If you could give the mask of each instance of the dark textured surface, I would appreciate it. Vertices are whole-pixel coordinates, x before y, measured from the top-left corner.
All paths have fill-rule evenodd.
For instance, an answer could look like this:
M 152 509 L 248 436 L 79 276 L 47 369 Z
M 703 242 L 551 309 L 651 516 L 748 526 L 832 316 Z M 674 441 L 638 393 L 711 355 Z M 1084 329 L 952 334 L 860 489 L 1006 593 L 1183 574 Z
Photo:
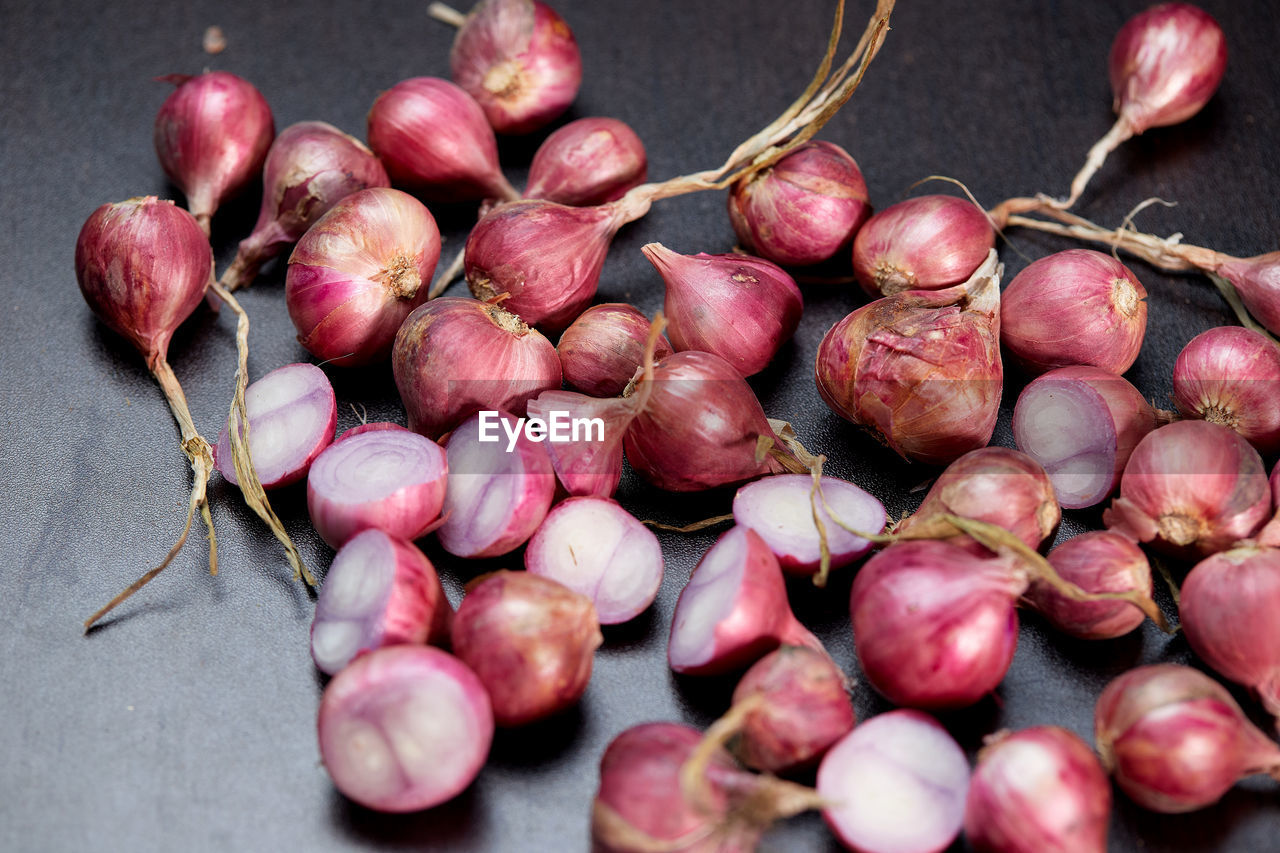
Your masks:
M 0 527 L 0 850 L 584 850 L 598 758 L 609 738 L 638 721 L 673 719 L 704 726 L 725 709 L 732 682 L 674 678 L 664 663 L 665 638 L 676 595 L 714 533 L 663 537 L 668 572 L 657 604 L 633 624 L 608 629 L 588 694 L 570 715 L 523 731 L 501 732 L 478 782 L 451 804 L 426 813 L 388 818 L 355 807 L 335 792 L 318 760 L 313 721 L 322 685 L 306 652 L 312 599 L 290 576 L 278 545 L 219 478 L 211 488 L 223 573 L 210 579 L 198 535 L 164 575 L 87 638 L 80 621 L 169 548 L 185 502 L 189 477 L 166 406 L 136 354 L 92 317 L 75 287 L 71 254 L 80 223 L 101 203 L 149 193 L 174 198 L 151 149 L 151 120 L 170 88 L 151 77 L 206 68 L 231 70 L 255 82 L 272 105 L 278 126 L 322 118 L 358 135 L 375 94 L 407 75 L 446 75 L 451 31 L 427 18 L 423 0 L 385 0 L 376 4 L 159 2 L 104 4 L 5 1 L 0 29 L 0 259 L 4 495 Z M 822 134 L 857 157 L 879 209 L 904 196 L 919 178 L 939 173 L 961 178 L 984 203 L 1037 190 L 1063 193 L 1089 145 L 1112 124 L 1104 62 L 1113 33 L 1143 3 L 994 1 L 965 4 L 905 1 L 863 88 Z M 572 115 L 613 115 L 630 123 L 647 143 L 655 179 L 710 167 L 802 90 L 823 46 L 832 4 L 826 0 L 557 1 L 583 47 L 585 83 Z M 1274 60 L 1275 23 L 1270 3 L 1211 0 L 1233 52 L 1223 89 L 1193 121 L 1130 142 L 1113 156 L 1081 202 L 1081 211 L 1111 225 L 1149 195 L 1179 202 L 1141 214 L 1147 230 L 1185 232 L 1189 241 L 1244 255 L 1276 249 L 1280 72 Z M 993 729 L 1054 722 L 1089 737 L 1094 698 L 1108 679 L 1139 662 L 1191 660 L 1184 641 L 1152 630 L 1102 645 L 1063 640 L 1026 616 L 1017 657 L 997 696 L 943 720 L 970 751 Z M 792 420 L 809 447 L 831 455 L 830 470 L 872 490 L 895 515 L 913 508 L 933 470 L 902 463 L 829 412 L 814 392 L 811 363 L 822 332 L 862 300 L 848 287 L 808 286 L 801 330 L 770 370 L 753 380 L 771 416 Z M 1266 851 L 1280 843 L 1280 789 L 1261 777 L 1238 786 L 1218 806 L 1190 816 L 1152 817 L 1117 796 L 1111 849 Z M 647 314 L 661 306 L 660 282 L 638 247 L 656 239 L 683 253 L 728 251 L 733 241 L 720 192 L 668 200 L 619 235 L 606 264 L 600 298 L 633 300 Z M 1151 296 L 1147 345 L 1129 377 L 1152 398 L 1167 402 L 1174 355 L 1192 335 L 1229 320 L 1222 302 L 1202 278 L 1166 276 L 1133 264 Z M 200 310 L 180 329 L 170 354 L 201 430 L 213 438 L 228 406 L 235 361 L 232 318 Z M 252 319 L 252 376 L 306 358 L 284 311 L 281 267 L 273 265 L 242 300 Z M 387 369 L 328 370 L 339 396 L 339 430 L 369 419 L 403 419 Z M 854 669 L 844 573 L 824 592 L 793 582 L 794 608 L 846 668 Z M 673 499 L 626 480 L 621 498 L 641 516 L 684 522 L 726 510 L 729 491 Z M 272 498 L 310 565 L 323 569 L 333 554 L 309 529 L 301 488 Z M 762 845 L 769 850 L 831 850 L 837 845 L 812 814 L 774 829 Z M 252 197 L 231 205 L 213 223 L 219 269 L 251 228 L 258 202 Z M 1067 243 L 1016 233 L 1001 252 L 1009 274 Z M 504 142 L 502 156 L 517 187 L 537 140 Z M 437 210 L 450 257 L 473 211 Z M 455 603 L 465 580 L 487 568 L 439 558 Z M 212 58 L 199 47 L 206 25 L 224 29 L 229 48 Z M 855 695 L 860 718 L 887 707 L 865 684 Z M 1096 512 L 1068 513 L 1061 537 L 1098 524 Z M 851 7 L 849 31 L 860 31 L 869 3 Z M 1006 409 L 995 441 L 1011 444 Z

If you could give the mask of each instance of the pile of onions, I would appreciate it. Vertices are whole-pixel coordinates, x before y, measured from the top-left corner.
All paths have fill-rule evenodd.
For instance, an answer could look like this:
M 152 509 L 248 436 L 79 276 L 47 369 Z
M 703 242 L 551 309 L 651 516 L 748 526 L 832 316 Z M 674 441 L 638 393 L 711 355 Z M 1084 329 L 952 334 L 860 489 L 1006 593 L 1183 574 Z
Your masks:
M 1208 330 L 1192 339 L 1179 354 L 1174 366 L 1173 379 L 1174 396 L 1178 409 L 1184 416 L 1198 418 L 1229 427 L 1248 439 L 1261 454 L 1269 455 L 1280 449 L 1280 407 L 1275 406 L 1275 389 L 1280 386 L 1280 348 L 1265 334 L 1242 327 L 1224 326 Z
M 873 215 L 857 232 L 853 247 L 853 271 L 860 285 L 873 297 L 888 296 L 909 290 L 938 290 L 954 287 L 971 278 L 995 247 L 995 232 L 982 209 L 966 200 L 948 195 L 930 195 L 907 199 Z

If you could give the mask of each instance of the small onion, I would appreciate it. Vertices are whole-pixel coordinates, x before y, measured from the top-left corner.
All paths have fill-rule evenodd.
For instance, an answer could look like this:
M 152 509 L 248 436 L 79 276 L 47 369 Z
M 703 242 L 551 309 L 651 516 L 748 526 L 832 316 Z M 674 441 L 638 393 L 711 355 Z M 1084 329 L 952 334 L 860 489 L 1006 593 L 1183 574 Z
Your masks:
M 616 492 L 621 479 L 623 467 L 623 443 L 628 426 L 636 415 L 638 398 L 594 398 L 568 391 L 546 391 L 528 403 L 529 418 L 539 418 L 555 431 L 558 418 L 560 436 L 549 435 L 546 447 L 558 480 L 570 495 L 609 498 Z
M 853 247 L 853 270 L 860 285 L 873 297 L 887 296 L 909 290 L 936 290 L 953 287 L 971 278 L 995 247 L 995 232 L 983 211 L 965 199 L 944 195 L 930 195 L 907 199 L 876 213 L 858 230 Z
M 634 130 L 620 120 L 604 117 L 586 117 L 569 122 L 547 136 L 535 153 L 529 167 L 529 176 L 523 197 L 546 200 L 572 206 L 595 205 L 616 200 L 632 188 L 644 182 L 647 176 L 647 157 L 644 145 Z
M 562 366 L 565 381 L 584 393 L 596 397 L 613 397 L 621 394 L 641 366 L 650 322 L 639 310 L 626 303 L 603 303 L 588 308 L 563 332 L 556 347 Z M 674 351 L 665 337 L 659 336 L 653 358 L 659 362 Z
M 1269 455 L 1280 449 L 1280 407 L 1275 406 L 1275 389 L 1280 386 L 1280 348 L 1263 333 L 1240 327 L 1217 327 L 1196 336 L 1180 352 L 1174 366 L 1173 379 L 1174 397 L 1179 410 L 1186 417 L 1200 418 L 1229 427 L 1247 438 L 1261 454 Z
M 1249 314 L 1274 334 L 1280 334 L 1280 252 L 1272 252 L 1257 256 L 1245 258 L 1224 257 L 1213 269 L 1235 287 Z
M 1137 591 L 1149 597 L 1153 592 L 1153 581 L 1149 562 L 1140 548 L 1127 538 L 1111 531 L 1090 531 L 1073 537 L 1051 550 L 1047 558 L 1060 577 L 1091 593 Z M 1026 598 L 1054 627 L 1072 636 L 1084 639 L 1109 639 L 1129 633 L 1143 623 L 1144 615 L 1140 610 L 1123 601 L 1079 602 L 1067 598 L 1042 581 L 1033 581 Z

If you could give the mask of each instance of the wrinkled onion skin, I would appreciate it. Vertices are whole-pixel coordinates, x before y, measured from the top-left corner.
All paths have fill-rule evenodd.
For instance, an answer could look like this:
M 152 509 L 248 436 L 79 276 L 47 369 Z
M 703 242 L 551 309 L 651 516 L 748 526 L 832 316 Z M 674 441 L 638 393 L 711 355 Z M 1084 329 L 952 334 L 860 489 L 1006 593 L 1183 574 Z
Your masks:
M 616 200 L 647 179 L 647 155 L 642 141 L 632 128 L 620 120 L 606 117 L 586 117 L 569 122 L 548 135 L 535 153 L 530 165 L 528 182 L 524 194 L 526 198 L 541 199 L 573 206 L 596 205 Z

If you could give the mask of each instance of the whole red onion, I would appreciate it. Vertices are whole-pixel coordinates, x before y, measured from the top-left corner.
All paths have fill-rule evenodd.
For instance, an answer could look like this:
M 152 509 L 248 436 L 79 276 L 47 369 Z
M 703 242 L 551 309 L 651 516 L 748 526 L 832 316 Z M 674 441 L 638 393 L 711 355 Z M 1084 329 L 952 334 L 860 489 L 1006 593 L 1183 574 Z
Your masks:
M 346 366 L 367 364 L 388 358 L 398 329 L 413 309 L 427 300 L 429 283 L 439 259 L 441 244 L 436 222 L 425 206 L 411 195 L 391 188 L 371 188 L 348 195 L 328 211 L 300 240 L 288 262 L 285 302 L 301 343 L 310 353 L 330 363 Z
M 1192 650 L 1215 670 L 1235 682 L 1252 688 L 1271 715 L 1280 717 L 1280 595 L 1280 549 L 1247 547 L 1216 554 L 1198 563 L 1187 576 L 1182 586 L 1179 609 L 1182 627 Z
M 1158 664 L 1134 668 L 1110 682 L 1100 695 L 1095 708 L 1095 736 L 1099 753 L 1121 789 L 1142 807 L 1166 814 L 1190 812 L 1216 803 L 1241 777 L 1266 772 L 1280 780 L 1280 748 L 1250 723 L 1226 689 L 1199 671 L 1176 664 Z
M 765 369 L 780 347 L 795 334 L 803 308 L 802 295 L 791 276 L 771 261 L 736 253 L 681 255 L 657 243 L 648 243 L 641 250 L 662 276 L 665 286 L 664 312 L 668 321 L 668 333 L 676 351 L 691 350 L 714 353 L 732 364 L 745 378 Z
M 1103 514 L 1104 525 L 1140 542 L 1152 542 L 1155 546 L 1176 557 L 1208 556 L 1255 534 L 1271 514 L 1270 486 L 1259 455 L 1243 437 L 1223 426 L 1202 421 L 1181 421 L 1165 425 L 1145 436 L 1132 453 L 1120 482 L 1120 495 Z
M 251 83 L 229 72 L 215 71 L 195 76 L 174 74 L 162 79 L 177 86 L 160 108 L 154 124 L 154 143 L 162 168 L 187 198 L 188 208 L 207 236 L 211 219 L 221 204 L 241 191 L 260 174 L 275 132 L 273 116 L 265 98 Z
M 944 195 L 930 195 L 907 199 L 873 215 L 858 229 L 853 246 L 853 270 L 858 281 L 872 297 L 887 296 L 909 290 L 935 290 L 953 287 L 969 279 L 984 262 L 995 245 L 995 232 L 983 210 L 965 199 Z
M 964 833 L 974 850 L 995 853 L 1105 853 L 1112 798 L 1108 776 L 1090 747 L 1073 732 L 1057 726 L 1041 725 L 1012 733 L 1001 732 L 989 738 L 979 754 L 966 799 Z
M 520 134 L 537 130 L 564 112 L 575 99 L 583 72 L 579 50 L 569 25 L 553 10 L 539 0 L 480 0 L 459 28 L 449 57 L 454 81 L 476 99 L 492 127 L 499 133 Z
M 220 280 L 232 292 L 253 281 L 261 265 L 301 238 L 306 231 L 337 202 L 354 192 L 372 187 L 389 187 L 389 179 L 380 161 L 363 143 L 326 122 L 308 121 L 290 125 L 278 135 L 267 153 L 263 174 L 263 197 L 257 222 L 251 234 L 240 243 L 234 260 Z
M 1221 255 L 1213 266 L 1214 271 L 1230 282 L 1236 289 L 1249 314 L 1270 331 L 1280 335 L 1280 251 L 1247 258 L 1237 258 Z
M 565 381 L 586 394 L 596 397 L 613 397 L 621 394 L 643 363 L 643 355 L 650 324 L 649 319 L 637 309 L 626 303 L 603 303 L 588 308 L 562 333 L 556 348 L 561 362 Z M 659 361 L 674 352 L 666 338 L 661 336 L 656 341 L 654 359 Z
M 1001 397 L 1003 373 L 999 349 L 1001 268 L 992 249 L 986 260 L 966 283 L 937 292 L 906 291 L 879 299 L 849 314 L 828 331 L 818 349 L 814 374 L 821 397 L 836 413 L 868 429 L 906 459 L 945 465 L 971 450 L 987 445 L 993 433 Z
M 471 96 L 450 81 L 429 77 L 414 77 L 399 82 L 376 99 L 368 115 L 368 143 L 381 159 L 393 183 L 408 189 L 430 201 L 459 202 L 486 199 L 514 199 L 520 196 L 506 179 L 499 166 L 496 139 L 483 111 Z
M 1129 269 L 1110 255 L 1090 249 L 1072 249 L 1049 255 L 1031 263 L 1010 281 L 1001 298 L 1001 341 L 1011 356 L 1032 374 L 1069 365 L 1091 365 L 1121 375 L 1136 361 L 1146 331 L 1146 291 Z
M 524 197 L 551 201 L 572 206 L 600 204 L 618 199 L 628 190 L 644 182 L 647 176 L 647 155 L 642 142 L 634 130 L 620 120 L 604 117 L 586 117 L 569 122 L 548 135 L 536 151 L 531 162 Z
M 1192 339 L 1179 354 L 1174 366 L 1173 379 L 1174 399 L 1183 416 L 1202 419 L 1229 427 L 1245 437 L 1263 454 L 1270 455 L 1280 448 L 1280 407 L 1275 406 L 1275 389 L 1280 386 L 1280 348 L 1264 334 L 1243 327 L 1225 326 L 1208 330 Z
M 798 146 L 772 166 L 734 184 L 728 196 L 728 212 L 736 235 L 744 249 L 783 266 L 806 266 L 822 262 L 851 249 L 854 235 L 872 213 L 865 181 L 857 163 L 843 148 L 831 142 L 813 140 Z
M 544 390 L 559 388 L 561 381 L 560 362 L 553 345 L 541 334 L 503 308 L 463 297 L 441 297 L 424 304 L 407 317 L 395 337 L 392 366 L 397 388 L 406 409 L 410 429 L 437 438 L 478 410 L 502 410 L 523 416 L 528 401 Z
M 1061 578 L 1091 593 L 1136 591 L 1149 598 L 1153 593 L 1153 582 L 1149 562 L 1140 548 L 1127 538 L 1111 531 L 1089 531 L 1073 537 L 1051 550 L 1047 558 Z M 1067 598 L 1042 581 L 1036 580 L 1027 593 L 1027 599 L 1054 627 L 1072 636 L 1084 639 L 1108 639 L 1124 635 L 1137 628 L 1145 618 L 1141 610 L 1123 601 L 1080 602 Z

